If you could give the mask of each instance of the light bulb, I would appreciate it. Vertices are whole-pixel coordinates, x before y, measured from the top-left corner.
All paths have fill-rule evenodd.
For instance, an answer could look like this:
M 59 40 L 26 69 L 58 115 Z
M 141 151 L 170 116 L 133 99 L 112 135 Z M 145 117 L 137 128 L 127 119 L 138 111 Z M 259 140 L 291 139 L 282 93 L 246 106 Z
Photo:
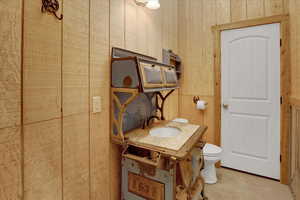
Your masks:
M 159 0 L 149 0 L 147 4 L 146 5 L 147 8 L 152 9 L 156 9 L 160 8 L 160 5 Z
M 138 6 L 142 6 L 143 7 L 147 4 L 148 0 L 135 0 L 135 1 Z

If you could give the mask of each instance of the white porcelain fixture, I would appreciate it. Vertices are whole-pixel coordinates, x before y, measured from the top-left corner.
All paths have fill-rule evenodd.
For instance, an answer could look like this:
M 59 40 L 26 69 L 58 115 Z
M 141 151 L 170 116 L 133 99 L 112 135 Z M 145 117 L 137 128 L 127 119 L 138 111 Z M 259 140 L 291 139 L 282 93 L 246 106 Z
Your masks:
M 201 172 L 201 174 L 204 179 L 205 183 L 210 184 L 214 184 L 217 182 L 217 178 L 216 173 L 215 163 L 221 160 L 221 156 L 222 150 L 221 148 L 215 145 L 206 143 L 203 149 L 204 159 L 204 168 Z
M 182 118 L 175 118 L 175 119 L 171 121 L 175 122 L 184 123 L 188 123 L 190 122 L 186 119 Z
M 174 127 L 160 127 L 156 128 L 152 128 L 149 133 L 150 133 L 151 136 L 165 138 L 174 137 L 180 134 L 181 132 L 182 131 L 178 128 Z

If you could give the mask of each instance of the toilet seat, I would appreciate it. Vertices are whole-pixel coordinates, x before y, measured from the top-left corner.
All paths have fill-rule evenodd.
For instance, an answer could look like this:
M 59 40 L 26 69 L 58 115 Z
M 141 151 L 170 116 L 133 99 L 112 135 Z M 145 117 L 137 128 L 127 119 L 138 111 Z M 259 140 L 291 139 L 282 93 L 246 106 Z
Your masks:
M 203 155 L 206 157 L 213 157 L 217 158 L 220 157 L 221 153 L 222 153 L 222 149 L 221 148 L 217 146 L 212 144 L 206 143 L 203 149 Z

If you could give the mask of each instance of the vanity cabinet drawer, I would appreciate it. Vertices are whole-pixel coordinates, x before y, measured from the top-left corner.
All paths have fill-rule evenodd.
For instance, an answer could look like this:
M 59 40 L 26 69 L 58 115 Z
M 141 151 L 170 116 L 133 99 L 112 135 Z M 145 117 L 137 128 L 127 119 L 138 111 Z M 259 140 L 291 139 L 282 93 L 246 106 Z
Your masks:
M 163 86 L 164 84 L 164 80 L 161 67 L 157 65 L 145 63 L 143 63 L 141 61 L 140 66 L 141 74 L 143 82 L 145 88 L 158 88 Z
M 168 87 L 172 87 L 177 86 L 178 81 L 176 71 L 177 70 L 173 67 L 164 67 L 162 71 L 163 71 L 164 78 L 165 82 L 165 86 Z

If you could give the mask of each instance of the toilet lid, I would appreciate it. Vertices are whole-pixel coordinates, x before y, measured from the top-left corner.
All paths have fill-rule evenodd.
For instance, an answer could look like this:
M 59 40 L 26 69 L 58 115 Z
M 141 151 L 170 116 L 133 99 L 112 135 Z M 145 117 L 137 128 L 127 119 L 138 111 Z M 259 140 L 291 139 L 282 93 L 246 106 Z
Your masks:
M 204 156 L 220 156 L 220 155 L 222 151 L 223 150 L 219 147 L 215 145 L 206 143 L 203 149 L 203 152 Z

